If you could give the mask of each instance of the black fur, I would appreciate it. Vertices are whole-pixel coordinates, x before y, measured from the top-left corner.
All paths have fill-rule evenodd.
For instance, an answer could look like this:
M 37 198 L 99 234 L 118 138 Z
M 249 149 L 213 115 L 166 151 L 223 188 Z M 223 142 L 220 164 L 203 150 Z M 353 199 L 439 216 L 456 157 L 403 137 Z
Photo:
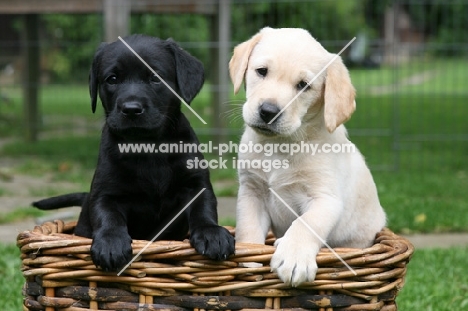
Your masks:
M 222 260 L 234 253 L 234 240 L 227 230 L 217 224 L 217 204 L 207 170 L 187 169 L 187 160 L 204 157 L 199 153 L 185 153 L 121 154 L 118 148 L 118 143 L 153 143 L 157 145 L 164 143 L 198 143 L 198 139 L 185 116 L 181 112 L 181 101 L 120 41 L 99 46 L 93 61 L 89 81 L 92 111 L 96 109 L 98 94 L 105 111 L 106 121 L 103 129 L 97 166 L 89 194 L 78 193 L 46 199 L 33 204 L 38 208 L 47 209 L 69 206 L 82 201 L 82 210 L 75 230 L 75 234 L 93 239 L 91 250 L 92 262 L 106 270 L 115 271 L 127 264 L 132 258 L 131 239 L 151 239 L 203 188 L 207 188 L 157 239 L 183 240 L 190 230 L 190 243 L 199 252 L 213 259 Z M 202 87 L 204 79 L 202 64 L 171 40 L 165 40 L 139 35 L 134 35 L 123 39 L 189 104 Z
M 32 205 L 42 210 L 51 210 L 60 208 L 64 207 L 75 206 L 83 206 L 86 199 L 88 193 L 82 192 L 84 193 L 74 193 L 63 195 L 58 196 L 45 199 L 32 203 Z

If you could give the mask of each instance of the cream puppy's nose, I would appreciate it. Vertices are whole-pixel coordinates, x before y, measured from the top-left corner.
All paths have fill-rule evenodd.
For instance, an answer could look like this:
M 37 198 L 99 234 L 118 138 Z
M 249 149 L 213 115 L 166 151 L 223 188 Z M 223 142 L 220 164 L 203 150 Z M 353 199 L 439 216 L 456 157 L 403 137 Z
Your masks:
M 269 123 L 280 111 L 280 110 L 277 105 L 276 105 L 269 101 L 264 101 L 259 107 L 259 113 L 260 117 L 265 123 Z

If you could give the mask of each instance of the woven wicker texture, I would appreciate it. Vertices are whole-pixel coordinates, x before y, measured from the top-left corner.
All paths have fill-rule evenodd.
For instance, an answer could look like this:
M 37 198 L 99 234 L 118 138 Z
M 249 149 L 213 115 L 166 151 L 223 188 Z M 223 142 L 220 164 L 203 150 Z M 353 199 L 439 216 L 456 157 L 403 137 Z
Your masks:
M 236 254 L 225 261 L 211 261 L 196 253 L 187 241 L 159 241 L 151 243 L 146 249 L 147 241 L 134 240 L 132 244 L 134 255 L 145 249 L 137 260 L 121 275 L 100 270 L 93 265 L 89 254 L 91 240 L 70 234 L 76 224 L 57 221 L 47 223 L 19 234 L 17 244 L 20 248 L 24 276 L 26 280 L 23 291 L 24 298 L 24 310 L 65 310 L 70 311 L 89 310 L 197 310 L 282 309 L 299 310 L 303 309 L 328 311 L 335 310 L 396 310 L 395 298 L 399 290 L 403 287 L 407 264 L 414 250 L 410 242 L 386 229 L 379 233 L 373 246 L 365 249 L 335 248 L 335 252 L 351 266 L 357 275 L 348 270 L 338 258 L 325 248 L 320 251 L 316 259 L 319 267 L 315 282 L 304 284 L 297 288 L 288 287 L 278 279 L 276 274 L 270 272 L 269 262 L 274 251 L 272 235 L 268 240 L 268 245 L 236 244 Z M 259 262 L 264 266 L 252 268 L 241 267 L 243 262 Z M 233 235 L 235 229 L 229 228 Z

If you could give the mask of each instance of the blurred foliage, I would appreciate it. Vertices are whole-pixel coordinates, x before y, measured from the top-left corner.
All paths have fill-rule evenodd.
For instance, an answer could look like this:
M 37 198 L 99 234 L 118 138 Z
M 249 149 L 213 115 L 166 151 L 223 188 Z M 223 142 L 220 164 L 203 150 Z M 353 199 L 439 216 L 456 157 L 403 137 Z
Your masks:
M 42 53 L 44 56 L 43 65 L 49 72 L 53 80 L 67 81 L 71 82 L 82 81 L 87 78 L 88 72 L 95 49 L 102 40 L 102 16 L 98 14 L 75 15 L 55 14 L 50 14 L 41 16 L 45 33 L 42 47 Z
M 208 51 L 205 47 L 205 42 L 209 42 L 209 21 L 207 17 L 201 15 L 179 14 L 181 15 L 169 14 L 164 15 L 158 14 L 139 14 L 137 15 L 132 15 L 131 22 L 131 29 L 130 33 L 139 33 L 166 39 L 171 38 L 178 42 L 193 55 L 199 59 L 206 65 L 208 62 Z
M 460 55 L 464 48 L 459 44 L 468 42 L 468 2 L 464 0 L 422 0 L 418 1 L 378 0 L 290 1 L 272 1 L 238 0 L 232 2 L 231 25 L 232 43 L 236 44 L 249 38 L 265 26 L 276 27 L 296 27 L 305 28 L 329 50 L 335 51 L 357 34 L 364 32 L 376 39 L 382 32 L 385 9 L 394 3 L 398 3 L 409 13 L 413 26 L 424 33 L 429 38 L 431 51 L 438 55 Z M 41 15 L 41 20 L 43 67 L 47 68 L 51 81 L 71 82 L 86 80 L 94 50 L 103 39 L 103 18 L 101 14 L 74 15 L 58 14 Z M 209 63 L 210 34 L 212 25 L 208 16 L 184 14 L 133 14 L 131 20 L 131 33 L 141 33 L 166 39 L 170 37 L 179 42 L 187 50 L 202 61 L 206 67 Z
M 277 2 L 270 1 L 254 2 L 248 5 L 232 5 L 232 17 L 233 23 L 232 40 L 235 42 L 241 42 L 255 34 L 259 29 L 267 26 L 275 28 L 288 27 L 296 27 L 306 29 L 327 48 L 327 41 L 343 40 L 348 41 L 358 33 L 367 27 L 365 23 L 363 1 L 359 0 L 353 1 L 338 0 L 334 1 L 289 1 L 285 2 L 281 1 Z
M 464 0 L 421 0 L 417 1 L 411 0 L 365 0 L 364 8 L 366 21 L 369 26 L 374 29 L 382 29 L 385 11 L 386 9 L 395 4 L 399 4 L 410 16 L 412 26 L 423 33 L 429 42 L 429 49 L 431 53 L 437 56 L 458 56 L 466 54 L 466 48 L 462 47 L 468 42 L 468 33 L 466 30 L 468 27 L 468 1 Z
M 435 8 L 439 8 L 439 26 L 434 37 L 433 48 L 437 55 L 450 56 L 458 56 L 466 53 L 466 48 L 463 50 L 462 44 L 466 45 L 468 41 L 468 34 L 467 30 L 468 26 L 468 4 L 465 0 L 464 2 L 460 1 L 454 1 L 449 5 L 441 5 Z M 442 4 L 442 0 L 438 1 Z

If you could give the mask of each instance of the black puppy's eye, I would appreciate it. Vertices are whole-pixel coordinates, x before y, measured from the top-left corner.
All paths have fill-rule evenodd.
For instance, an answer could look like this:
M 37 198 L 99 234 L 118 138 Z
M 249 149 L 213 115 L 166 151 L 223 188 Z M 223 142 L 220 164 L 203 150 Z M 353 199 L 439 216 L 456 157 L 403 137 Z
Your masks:
M 118 83 L 118 79 L 116 75 L 111 75 L 105 79 L 106 83 L 113 85 Z
M 159 77 L 153 74 L 154 75 L 151 75 L 150 81 L 153 83 L 160 83 L 161 81 Z
M 265 77 L 267 75 L 268 71 L 268 69 L 263 67 L 261 68 L 257 68 L 256 70 L 257 74 L 261 76 L 261 77 Z
M 299 90 L 299 91 L 304 89 L 304 91 L 306 91 L 310 89 L 310 85 L 308 85 L 308 83 L 306 81 L 302 80 L 296 85 L 297 90 Z

